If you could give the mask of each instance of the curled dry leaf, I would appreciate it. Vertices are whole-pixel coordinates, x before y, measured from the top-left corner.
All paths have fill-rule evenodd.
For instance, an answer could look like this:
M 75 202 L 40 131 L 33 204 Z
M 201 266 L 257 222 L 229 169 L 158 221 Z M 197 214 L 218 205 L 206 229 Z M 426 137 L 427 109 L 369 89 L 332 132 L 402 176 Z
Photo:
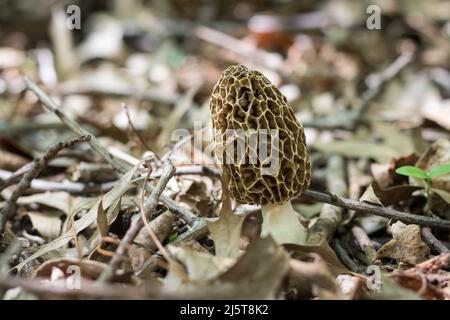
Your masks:
M 422 241 L 420 234 L 420 227 L 417 225 L 405 225 L 400 222 L 396 222 L 391 228 L 393 237 L 394 238 L 380 248 L 377 253 L 377 258 L 385 257 L 394 259 L 400 262 L 411 264 L 415 264 L 421 262 L 429 255 L 430 251 L 429 247 Z

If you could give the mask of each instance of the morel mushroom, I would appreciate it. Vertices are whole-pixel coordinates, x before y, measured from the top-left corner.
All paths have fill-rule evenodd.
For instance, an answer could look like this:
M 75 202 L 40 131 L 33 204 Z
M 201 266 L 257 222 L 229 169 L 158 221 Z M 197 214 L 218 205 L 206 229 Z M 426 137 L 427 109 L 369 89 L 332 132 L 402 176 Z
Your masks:
M 309 185 L 311 167 L 302 124 L 296 119 L 293 110 L 286 98 L 264 75 L 257 71 L 252 71 L 241 65 L 232 65 L 225 70 L 213 90 L 210 105 L 216 150 L 221 161 L 225 180 L 232 197 L 240 203 L 261 205 L 263 217 L 262 235 L 271 234 L 278 243 L 304 243 L 308 232 L 299 221 L 299 215 L 293 210 L 290 200 L 303 192 Z

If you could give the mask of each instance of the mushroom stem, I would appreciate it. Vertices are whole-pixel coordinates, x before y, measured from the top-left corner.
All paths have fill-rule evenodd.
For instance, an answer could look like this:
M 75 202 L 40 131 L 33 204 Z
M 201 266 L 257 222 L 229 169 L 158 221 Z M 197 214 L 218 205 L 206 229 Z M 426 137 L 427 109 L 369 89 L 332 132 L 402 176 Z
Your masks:
M 286 243 L 294 243 L 304 245 L 306 242 L 308 230 L 300 223 L 298 213 L 294 210 L 290 201 L 287 201 L 282 204 L 268 204 L 261 207 L 263 219 L 261 236 L 271 235 L 277 243 L 281 244 Z

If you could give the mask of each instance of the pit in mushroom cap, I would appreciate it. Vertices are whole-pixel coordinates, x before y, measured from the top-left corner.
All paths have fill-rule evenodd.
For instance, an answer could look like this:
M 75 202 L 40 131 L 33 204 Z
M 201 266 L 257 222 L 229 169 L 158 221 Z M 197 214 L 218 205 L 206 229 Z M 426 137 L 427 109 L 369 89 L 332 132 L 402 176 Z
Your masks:
M 311 167 L 303 129 L 287 100 L 275 86 L 263 75 L 257 71 L 252 71 L 241 65 L 227 67 L 213 90 L 210 104 L 215 142 L 223 169 L 225 182 L 232 197 L 242 203 L 261 205 L 263 219 L 261 236 L 271 235 L 278 243 L 289 243 L 306 244 L 308 231 L 299 221 L 299 216 L 292 207 L 290 199 L 301 194 L 309 185 Z M 266 175 L 265 165 L 277 157 L 277 166 Z M 261 149 L 267 149 L 268 153 L 263 155 Z M 265 130 L 266 135 L 261 138 L 260 133 Z M 277 133 L 273 141 L 272 129 Z M 256 134 L 258 142 L 254 145 Z
M 232 156 L 236 161 L 227 164 L 227 156 L 223 155 L 222 167 L 224 172 L 228 177 L 228 188 L 233 198 L 242 203 L 263 205 L 270 204 L 281 204 L 301 194 L 309 185 L 311 168 L 303 128 L 301 124 L 296 118 L 293 111 L 286 98 L 264 75 L 257 71 L 253 71 L 241 65 L 232 65 L 225 70 L 213 90 L 210 105 L 212 120 L 216 143 L 224 147 L 235 140 L 241 138 L 245 140 L 243 154 L 236 156 L 237 148 Z M 249 161 L 251 150 L 249 140 L 253 130 L 259 131 L 264 128 L 269 136 L 273 130 L 277 130 L 278 149 L 271 142 L 270 137 L 267 138 L 269 156 L 278 153 L 279 157 L 278 165 L 274 173 L 265 175 L 263 171 L 263 165 L 267 163 L 261 157 L 260 152 L 256 151 L 257 159 L 256 164 Z M 227 136 L 227 130 L 241 133 L 239 138 Z M 225 148 L 221 152 L 226 152 Z

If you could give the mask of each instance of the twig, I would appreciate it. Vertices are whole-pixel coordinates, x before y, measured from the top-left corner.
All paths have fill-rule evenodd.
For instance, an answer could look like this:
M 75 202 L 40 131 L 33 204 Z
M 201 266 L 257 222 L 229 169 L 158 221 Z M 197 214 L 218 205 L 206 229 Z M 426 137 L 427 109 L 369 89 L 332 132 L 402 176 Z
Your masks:
M 123 105 L 128 121 L 129 126 L 132 132 L 138 139 L 144 148 L 148 150 L 148 151 L 152 151 L 159 160 L 159 156 L 154 152 L 151 149 L 143 138 L 136 129 L 132 122 L 131 117 L 129 113 L 129 109 L 127 104 L 125 102 Z
M 41 281 L 38 279 L 30 279 L 26 280 L 18 277 L 6 277 L 0 280 L 0 287 L 5 289 L 10 288 L 20 287 L 29 292 L 42 296 L 53 296 L 68 298 L 77 298 L 81 296 L 91 297 L 112 298 L 131 299 L 158 298 L 158 292 L 156 291 L 152 294 L 140 288 L 128 286 L 109 284 L 105 284 L 96 282 L 90 283 L 85 283 L 78 289 L 71 289 L 64 285 L 57 285 Z
M 114 274 L 127 249 L 128 245 L 132 242 L 144 225 L 142 220 L 137 217 L 135 217 L 132 222 L 130 227 L 122 240 L 108 266 L 101 274 L 97 280 L 101 282 L 108 282 Z M 144 209 L 147 214 L 152 214 L 158 203 L 162 193 L 171 177 L 173 176 L 175 169 L 171 162 L 169 160 L 164 163 L 164 172 L 145 204 Z
M 16 202 L 19 197 L 30 187 L 32 180 L 38 176 L 43 169 L 47 166 L 48 162 L 54 158 L 57 154 L 61 150 L 72 146 L 77 143 L 86 142 L 90 141 L 91 137 L 92 136 L 86 135 L 68 140 L 59 143 L 49 148 L 45 155 L 41 157 L 34 160 L 32 169 L 25 174 L 18 185 L 16 189 L 8 200 L 6 204 L 2 210 L 0 214 L 0 234 L 2 234 L 4 230 L 5 225 L 8 219 L 10 219 L 15 212 L 16 208 Z
M 76 122 L 65 115 L 51 98 L 44 92 L 32 81 L 25 77 L 24 79 L 28 87 L 39 99 L 44 106 L 60 118 L 60 120 L 72 130 L 78 134 L 82 135 L 89 134 L 89 132 L 85 130 Z M 127 172 L 130 168 L 128 165 L 114 158 L 99 141 L 93 134 L 89 143 L 91 147 L 109 163 L 120 173 L 123 174 Z M 179 205 L 172 199 L 164 195 L 161 195 L 160 200 L 165 205 L 175 214 L 185 221 L 190 225 L 192 225 L 198 220 L 197 216 L 185 208 Z M 147 189 L 152 192 L 154 187 L 150 184 L 147 184 Z
M 158 103 L 171 105 L 175 104 L 180 100 L 180 96 L 176 94 L 173 94 L 170 96 L 156 92 L 144 91 L 139 91 L 134 89 L 122 88 L 116 88 L 112 89 L 101 85 L 92 86 L 88 87 L 85 85 L 80 84 L 76 86 L 70 86 L 67 84 L 60 84 L 56 89 L 56 93 L 60 95 L 65 96 L 75 94 L 97 96 L 104 96 L 120 98 L 129 97 L 135 97 L 141 100 L 145 101 L 149 101 Z M 192 104 L 196 107 L 198 105 Z
M 97 184 L 88 184 L 77 182 L 68 182 L 70 181 L 58 182 L 50 181 L 39 179 L 34 179 L 31 183 L 31 189 L 34 191 L 64 191 L 70 193 L 78 194 L 93 193 L 103 193 L 108 191 L 112 189 L 117 182 L 118 181 L 114 181 Z M 16 183 L 21 180 L 16 177 L 22 178 L 24 174 L 18 174 L 8 171 L 0 169 L 0 179 L 5 179 L 4 183 L 0 183 L 0 191 L 5 187 Z M 32 162 L 29 164 L 32 165 Z
M 70 193 L 80 194 L 87 193 L 99 193 L 106 192 L 113 188 L 117 181 L 114 181 L 97 184 L 87 184 L 79 182 L 71 182 L 67 181 L 63 182 L 57 182 L 38 179 L 34 179 L 31 184 L 31 189 L 39 191 L 64 191 Z M 201 175 L 216 178 L 221 178 L 221 170 L 216 168 L 197 165 L 191 165 L 193 166 L 179 167 L 176 168 L 175 176 L 194 175 Z M 32 162 L 13 173 L 9 171 L 0 169 L 0 180 L 5 180 L 0 183 L 0 191 L 7 187 L 20 181 L 23 176 L 32 166 Z M 159 170 L 151 174 L 151 178 L 156 179 L 160 178 L 163 170 Z
M 332 242 L 332 246 L 334 250 L 339 257 L 342 262 L 352 271 L 358 273 L 360 273 L 362 269 L 355 261 L 351 258 L 343 247 L 339 239 L 333 239 Z
M 152 214 L 155 208 L 158 199 L 153 199 L 147 209 L 151 211 L 147 211 L 145 207 L 144 202 L 146 191 L 145 185 L 149 182 L 151 172 L 150 169 L 147 175 L 141 192 L 140 201 L 140 209 L 141 219 L 145 226 L 153 242 L 158 249 L 166 260 L 166 261 L 170 261 L 170 256 L 161 243 L 158 238 L 155 234 L 147 221 L 148 217 Z M 163 169 L 163 173 L 162 178 L 163 179 L 170 174 L 168 181 L 175 171 L 175 169 L 171 163 L 167 161 Z
M 378 75 L 375 76 L 377 83 L 372 87 L 365 91 L 362 96 L 360 105 L 356 109 L 355 115 L 352 120 L 353 122 L 353 129 L 357 127 L 361 122 L 362 118 L 364 117 L 368 110 L 372 101 L 379 96 L 385 87 L 387 83 L 394 79 L 400 72 L 402 70 L 411 62 L 415 52 L 408 51 L 403 53 L 391 64 Z
M 311 121 L 305 121 L 302 123 L 304 127 L 308 127 L 320 129 L 337 129 L 354 130 L 359 125 L 363 123 L 363 119 L 369 108 L 373 100 L 375 100 L 381 93 L 387 84 L 395 78 L 412 60 L 413 56 L 413 52 L 404 52 L 394 62 L 376 76 L 377 82 L 375 85 L 367 89 L 362 95 L 360 103 L 356 106 L 354 110 L 342 113 L 338 116 L 326 117 L 315 119 Z
M 338 21 L 328 14 L 322 11 L 315 11 L 287 16 L 284 15 L 268 14 L 257 14 L 251 17 L 248 22 L 248 27 L 250 31 L 257 33 L 263 33 L 278 32 L 282 33 L 286 32 L 301 31 L 315 29 L 321 29 L 337 25 Z
M 192 165 L 194 166 L 177 167 L 176 169 L 175 176 L 192 175 L 203 175 L 213 177 L 220 178 L 222 174 L 221 170 L 216 168 L 203 166 L 201 165 Z M 157 171 L 154 173 L 152 173 L 151 177 L 154 178 L 159 178 L 161 175 L 161 171 Z
M 435 250 L 440 254 L 447 253 L 450 251 L 442 242 L 433 235 L 431 229 L 427 227 L 423 227 L 425 228 L 421 228 L 421 235 L 423 238 L 424 242 Z
M 367 258 L 367 260 L 369 263 L 375 259 L 376 255 L 376 251 L 372 243 L 368 236 L 364 230 L 364 229 L 358 226 L 353 226 L 352 229 L 352 233 L 358 244 L 360 248 L 364 253 Z
M 388 208 L 380 207 L 366 203 L 340 197 L 332 194 L 319 192 L 310 190 L 306 190 L 299 198 L 305 200 L 323 202 L 336 206 L 357 211 L 376 215 L 401 221 L 407 223 L 417 224 L 441 229 L 450 229 L 450 221 L 433 218 L 424 216 L 420 216 L 395 210 Z
M 319 218 L 309 230 L 308 242 L 315 243 L 319 243 L 323 240 L 330 241 L 335 231 L 342 219 L 342 208 L 336 207 L 326 203 L 321 209 Z M 328 189 L 334 194 L 342 196 L 346 195 L 347 189 L 345 181 L 344 166 L 343 158 L 339 156 L 332 156 L 329 161 L 329 164 L 327 170 L 327 181 Z
M 33 166 L 33 162 L 29 162 L 15 171 L 15 172 L 10 174 L 7 178 L 0 176 L 0 179 L 4 179 L 4 181 L 0 182 L 0 191 L 1 191 L 5 188 L 11 185 L 19 182 L 25 174 L 31 170 L 32 170 Z M 0 170 L 3 171 L 5 170 Z
M 44 92 L 32 81 L 26 77 L 23 78 L 28 88 L 38 97 L 41 102 L 48 110 L 52 112 L 66 125 L 73 131 L 81 136 L 86 135 L 91 135 L 91 139 L 89 142 L 90 146 L 118 171 L 123 174 L 127 172 L 129 168 L 124 164 L 118 161 L 110 155 L 107 151 L 101 144 L 97 138 L 84 129 L 76 122 L 72 119 L 66 116 L 66 114 L 62 112 L 53 100 Z
M 253 61 L 262 66 L 268 68 L 275 70 L 281 70 L 283 62 L 281 58 L 277 55 L 266 52 L 229 35 L 213 29 L 203 26 L 199 26 L 194 29 L 194 34 L 201 39 L 226 49 L 245 58 L 245 59 Z

